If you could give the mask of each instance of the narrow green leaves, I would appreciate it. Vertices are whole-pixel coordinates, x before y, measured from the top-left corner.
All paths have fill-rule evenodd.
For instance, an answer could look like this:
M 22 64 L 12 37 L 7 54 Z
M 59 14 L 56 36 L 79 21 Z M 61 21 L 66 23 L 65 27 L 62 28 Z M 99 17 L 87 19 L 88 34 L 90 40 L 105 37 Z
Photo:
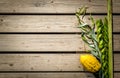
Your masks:
M 95 22 L 92 16 L 90 14 L 90 19 L 92 23 L 92 25 L 91 26 L 83 21 L 85 14 L 87 10 L 87 7 L 83 7 L 78 9 L 80 10 L 76 12 L 76 17 L 78 18 L 79 26 L 77 26 L 81 29 L 82 33 L 81 36 L 83 41 L 91 48 L 91 53 L 95 56 L 100 60 L 101 60 L 101 52 L 99 51 L 98 44 L 95 33 Z
M 101 58 L 102 62 L 102 66 L 101 70 L 102 74 L 102 78 L 109 78 L 109 74 L 107 73 L 109 73 L 109 69 L 106 67 L 109 67 L 108 58 L 108 45 L 109 41 L 108 36 L 108 22 L 106 16 L 103 21 L 100 19 L 96 21 L 97 31 L 97 36 L 98 44 L 101 54 L 102 52 Z
M 98 58 L 102 65 L 101 69 L 100 70 L 98 76 L 99 74 L 99 78 L 109 78 L 109 74 L 107 73 L 109 73 L 109 69 L 106 68 L 110 66 L 107 64 L 109 64 L 108 60 L 109 62 L 108 55 L 108 51 L 109 47 L 108 45 L 109 41 L 108 34 L 108 21 L 106 17 L 105 17 L 103 21 L 102 19 L 94 20 L 94 19 L 90 14 L 90 20 L 92 24 L 93 25 L 90 25 L 83 21 L 85 14 L 87 10 L 87 8 L 83 7 L 79 9 L 80 10 L 76 12 L 76 16 L 78 19 L 79 25 L 77 26 L 81 29 L 82 33 L 81 35 L 82 39 L 91 49 L 90 51 L 92 55 L 93 54 L 96 58 Z M 97 27 L 97 36 L 95 33 L 95 27 Z

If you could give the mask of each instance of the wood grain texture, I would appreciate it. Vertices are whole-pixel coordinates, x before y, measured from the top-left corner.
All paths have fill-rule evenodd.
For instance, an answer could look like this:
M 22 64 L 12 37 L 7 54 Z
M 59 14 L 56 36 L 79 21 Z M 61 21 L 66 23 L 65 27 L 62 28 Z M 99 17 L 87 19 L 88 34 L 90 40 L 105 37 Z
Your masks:
M 94 78 L 94 76 L 90 73 L 18 73 L 20 74 L 14 73 L 1 73 L 0 76 L 0 78 Z M 114 73 L 114 78 L 119 78 L 120 77 L 120 73 Z
M 2 73 L 1 75 L 0 73 L 0 78 L 96 78 L 90 73 L 18 73 L 20 74 L 14 73 Z
M 28 34 L 30 35 L 24 34 L 26 35 L 21 34 L 17 35 L 13 34 L 14 35 L 10 34 L 0 34 L 0 51 L 84 51 L 89 50 L 88 46 L 82 41 L 81 36 L 77 34 L 75 35 L 55 34 L 51 35 L 47 34 L 49 35 L 45 34 L 47 35 L 39 35 L 33 34 L 35 35 Z M 114 51 L 120 51 L 120 35 L 114 35 Z
M 89 7 L 90 7 L 88 11 L 88 12 L 92 13 L 90 12 L 95 13 L 106 13 L 107 11 L 107 1 L 105 0 L 100 1 L 102 0 L 0 0 L 0 13 L 75 13 L 76 10 L 80 7 L 84 5 L 88 6 Z
M 118 73 L 114 73 L 114 78 L 119 78 L 120 76 L 120 72 L 116 72 Z
M 114 71 L 120 71 L 120 59 L 119 61 L 120 57 L 120 54 L 114 54 Z
M 19 16 L 15 15 L 17 16 L 0 16 L 1 21 L 0 22 L 0 32 L 79 32 L 79 29 L 77 27 L 77 20 L 75 16 L 71 16 L 67 15 L 65 16 L 57 15 L 53 15 L 47 16 L 49 15 L 44 16 L 46 15 L 38 16 L 40 15 L 32 16 L 29 15 L 25 16 Z
M 120 51 L 120 35 L 119 34 L 117 35 L 113 35 L 113 43 L 114 41 L 113 46 L 114 47 L 113 50 L 116 51 Z
M 45 15 L 40 16 L 38 15 L 34 15 L 30 16 L 30 15 L 25 16 L 23 15 L 19 16 L 15 15 L 14 16 L 10 15 L 0 15 L 0 32 L 41 32 L 39 33 L 44 32 L 64 32 L 62 33 L 67 32 L 80 32 L 80 30 L 81 29 L 77 28 L 77 25 L 78 23 L 75 15 L 49 15 L 51 16 Z M 120 20 L 119 21 L 120 16 L 114 16 L 113 19 L 113 24 L 114 24 L 113 28 L 113 32 L 120 32 L 120 28 L 119 24 Z M 97 15 L 99 16 L 92 16 L 96 19 L 100 19 L 99 18 L 103 19 L 104 17 L 105 16 L 101 16 Z M 89 19 L 88 21 L 89 16 L 85 16 L 87 17 L 83 20 L 86 21 L 88 23 L 92 22 Z
M 4 54 L 0 55 L 0 71 L 42 71 L 40 72 L 45 71 L 85 71 L 79 61 L 79 56 L 82 54 Z M 119 55 L 120 57 L 120 54 L 114 54 L 114 71 L 120 71 L 120 60 L 118 59 L 120 59 Z
M 40 15 L 32 16 L 29 15 L 25 16 L 20 16 L 14 15 L 16 16 L 0 16 L 1 21 L 0 22 L 0 32 L 64 32 L 62 33 L 67 32 L 80 32 L 80 30 L 81 29 L 77 28 L 77 23 L 78 25 L 77 19 L 75 15 L 49 15 L 51 16 L 46 15 L 38 16 Z M 85 21 L 89 23 L 90 21 L 90 19 L 89 21 L 87 16 L 85 19 Z M 96 20 L 98 18 L 104 18 L 100 16 L 95 16 Z
M 84 71 L 82 66 L 79 62 L 79 54 L 3 54 L 1 55 L 0 56 L 0 71 Z
M 0 78 L 94 78 L 94 76 L 90 73 L 18 73 L 20 74 L 14 73 L 0 73 Z M 114 73 L 114 78 L 119 78 L 120 77 L 120 73 Z
M 120 32 L 120 15 L 116 15 L 118 16 L 113 16 L 113 32 Z
M 63 35 L 57 34 L 49 35 L 51 34 L 45 35 L 41 34 L 39 35 L 40 34 L 36 35 L 37 34 L 29 35 L 31 34 L 27 35 L 28 34 L 24 35 L 22 34 L 18 35 L 12 34 L 14 35 L 7 34 L 9 35 L 5 34 L 7 35 L 3 34 L 0 34 L 0 51 L 84 51 L 85 49 L 84 44 L 82 40 L 80 35 L 67 35 L 61 34 Z
M 66 0 L 68 1 L 62 0 L 28 0 L 30 1 L 26 0 L 19 0 L 21 1 L 15 0 L 0 0 L 0 13 L 75 13 L 76 10 L 80 7 L 84 5 L 85 5 L 91 8 L 88 9 L 89 14 L 90 13 L 106 13 L 107 11 L 107 1 L 105 0 L 101 0 L 103 1 L 99 0 L 73 0 L 75 1 L 71 0 Z M 120 8 L 119 10 L 120 4 L 120 0 L 113 0 L 113 12 L 116 13 L 120 13 Z
M 120 13 L 120 7 L 119 9 L 120 5 L 120 0 L 113 0 L 113 12 L 116 13 Z

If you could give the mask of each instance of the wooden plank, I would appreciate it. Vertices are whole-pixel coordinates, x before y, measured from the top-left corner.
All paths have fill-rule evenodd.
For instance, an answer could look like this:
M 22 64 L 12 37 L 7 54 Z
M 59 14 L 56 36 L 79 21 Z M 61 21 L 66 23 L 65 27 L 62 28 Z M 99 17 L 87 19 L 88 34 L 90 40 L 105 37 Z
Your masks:
M 113 35 L 113 43 L 114 41 L 113 46 L 114 44 L 113 49 L 115 51 L 120 51 L 120 35 L 119 34 L 117 35 Z
M 119 61 L 120 57 L 120 54 L 114 54 L 114 71 L 120 71 L 120 59 Z
M 1 55 L 0 56 L 0 71 L 84 71 L 82 66 L 79 61 L 79 54 L 3 54 Z
M 116 13 L 120 13 L 120 8 L 119 10 L 120 4 L 120 0 L 113 0 L 113 12 Z
M 38 16 L 40 15 L 33 16 L 35 15 L 30 16 L 30 15 L 25 16 L 23 15 L 19 16 L 15 15 L 13 16 L 9 15 L 3 16 L 5 15 L 0 15 L 0 32 L 41 32 L 39 33 L 44 32 L 64 32 L 62 33 L 67 32 L 80 32 L 80 30 L 81 29 L 77 28 L 77 25 L 78 23 L 76 18 L 75 15 L 49 15 L 51 16 L 46 15 Z M 113 20 L 114 24 L 113 31 L 116 32 L 120 32 L 120 28 L 119 24 L 120 20 L 119 21 L 120 17 L 120 16 L 114 16 Z M 88 23 L 90 23 L 90 20 L 88 20 L 89 17 L 87 16 L 84 20 Z M 103 16 L 95 16 L 97 15 L 93 16 L 96 19 L 105 17 Z
M 95 13 L 106 13 L 107 11 L 107 1 L 105 0 L 101 1 L 101 0 L 94 1 L 96 0 L 71 0 L 64 1 L 66 0 L 28 0 L 30 1 L 25 0 L 21 0 L 19 1 L 15 0 L 9 1 L 11 0 L 0 0 L 0 12 L 3 13 L 75 13 L 76 9 L 77 9 L 82 6 L 85 5 L 89 7 L 90 7 L 88 11 L 88 12 L 92 13 L 90 12 Z M 120 4 L 120 0 L 113 0 L 113 12 L 116 13 L 120 13 L 120 8 L 119 10 Z M 69 8 L 71 9 L 68 9 Z
M 17 16 L 0 16 L 1 21 L 0 22 L 0 32 L 79 32 L 79 29 L 77 27 L 77 20 L 75 16 L 74 14 L 74 16 L 64 15 L 65 16 L 59 15 L 53 15 L 47 16 L 49 15 L 45 16 L 46 15 L 38 16 L 40 15 L 33 16 L 35 15 L 31 16 L 30 15 L 24 16 L 19 16 L 15 15 Z
M 93 74 L 85 73 L 18 73 L 20 74 L 12 73 L 1 73 L 0 76 L 0 78 L 93 78 L 95 77 L 91 75 Z M 119 78 L 120 77 L 120 73 L 114 73 L 114 78 Z
M 114 73 L 114 78 L 119 78 L 120 76 L 120 72 L 116 73 Z
M 95 77 L 91 75 L 93 74 L 87 73 L 0 73 L 0 78 L 93 78 Z M 114 78 L 119 78 L 120 77 L 120 73 L 114 73 Z
M 21 34 L 17 35 L 13 34 L 0 34 L 0 51 L 84 51 L 89 50 L 89 49 L 82 40 L 80 35 L 76 34 L 77 35 L 73 35 L 57 34 L 52 35 L 48 34 L 45 35 L 41 34 L 40 35 L 34 34 L 35 35 L 29 34 L 27 35 L 26 33 L 25 35 Z M 120 51 L 120 35 L 114 35 L 114 51 Z
M 91 13 L 106 13 L 107 11 L 107 1 L 105 0 L 100 1 L 102 0 L 19 0 L 21 1 L 17 0 L 0 0 L 0 13 L 75 13 L 76 10 L 80 7 L 84 5 L 88 6 L 89 7 L 90 7 L 88 11 L 89 13 L 93 12 Z
M 116 15 L 118 16 L 113 16 L 113 32 L 120 32 L 120 25 L 119 27 L 120 23 L 120 15 Z
M 1 58 L 0 61 L 0 71 L 42 71 L 40 72 L 45 71 L 85 71 L 79 61 L 79 56 L 82 54 L 1 54 L 0 57 Z M 120 59 L 119 55 L 120 57 L 120 54 L 114 54 L 114 71 L 120 71 L 120 60 L 118 59 Z
M 70 35 L 56 34 L 52 35 L 48 34 L 43 35 L 43 34 L 38 35 L 34 34 L 33 35 L 27 34 L 29 35 L 25 34 L 27 35 L 20 34 L 18 35 L 12 34 L 14 35 L 6 34 L 0 34 L 0 51 L 84 51 L 85 49 L 84 44 L 82 40 L 80 35 Z
M 65 16 L 61 15 L 63 16 L 59 15 L 55 15 L 45 16 L 46 15 L 38 16 L 40 15 L 36 16 L 32 16 L 28 15 L 26 16 L 0 16 L 1 21 L 0 22 L 0 32 L 80 32 L 80 30 L 81 29 L 77 28 L 77 19 L 75 15 L 63 15 Z M 89 22 L 87 18 L 86 17 L 86 22 Z M 96 17 L 97 18 L 100 16 Z M 100 18 L 102 18 L 101 16 Z
M 18 73 L 20 74 L 16 73 L 0 73 L 0 78 L 96 78 L 90 73 Z
M 91 13 L 106 13 L 107 11 L 107 1 L 105 0 L 100 1 L 102 0 L 28 0 L 30 1 L 24 0 L 19 0 L 21 1 L 15 0 L 0 0 L 0 13 L 75 13 L 76 10 L 80 7 L 84 5 L 85 5 L 89 7 L 88 12 Z M 119 10 L 120 4 L 120 0 L 113 0 L 113 12 L 116 13 L 120 13 L 120 8 Z

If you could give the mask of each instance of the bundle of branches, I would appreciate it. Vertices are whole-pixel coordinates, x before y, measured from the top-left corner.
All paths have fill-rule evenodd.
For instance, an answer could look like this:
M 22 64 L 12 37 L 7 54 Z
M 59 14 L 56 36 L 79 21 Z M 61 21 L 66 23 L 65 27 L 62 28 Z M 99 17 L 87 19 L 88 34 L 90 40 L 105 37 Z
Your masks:
M 108 59 L 108 44 L 109 40 L 108 35 L 108 23 L 107 18 L 104 18 L 103 22 L 102 19 L 97 20 L 93 20 L 95 19 L 90 15 L 90 19 L 92 23 L 91 25 L 85 22 L 83 21 L 85 20 L 83 20 L 87 10 L 87 7 L 83 7 L 78 9 L 80 10 L 76 12 L 76 16 L 78 20 L 79 24 L 78 26 L 81 30 L 82 33 L 81 34 L 82 39 L 91 49 L 90 51 L 93 56 L 97 58 L 97 60 L 101 63 L 101 67 L 99 71 L 94 73 L 96 77 L 97 78 L 109 78 L 109 69 L 106 67 L 109 67 L 108 62 L 109 62 Z M 95 29 L 97 26 L 97 36 L 95 33 Z M 94 68 L 93 66 L 92 68 Z M 91 70 L 92 72 L 92 69 Z

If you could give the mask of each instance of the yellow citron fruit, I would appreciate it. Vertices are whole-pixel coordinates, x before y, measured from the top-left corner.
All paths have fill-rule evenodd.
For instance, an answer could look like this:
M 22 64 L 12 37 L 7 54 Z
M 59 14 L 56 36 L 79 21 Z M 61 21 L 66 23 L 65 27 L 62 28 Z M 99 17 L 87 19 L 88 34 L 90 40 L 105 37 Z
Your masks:
M 96 72 L 101 68 L 101 64 L 100 63 L 96 58 L 96 57 L 91 54 L 83 54 L 85 55 L 80 55 L 80 61 L 83 66 L 87 71 L 95 73 Z

